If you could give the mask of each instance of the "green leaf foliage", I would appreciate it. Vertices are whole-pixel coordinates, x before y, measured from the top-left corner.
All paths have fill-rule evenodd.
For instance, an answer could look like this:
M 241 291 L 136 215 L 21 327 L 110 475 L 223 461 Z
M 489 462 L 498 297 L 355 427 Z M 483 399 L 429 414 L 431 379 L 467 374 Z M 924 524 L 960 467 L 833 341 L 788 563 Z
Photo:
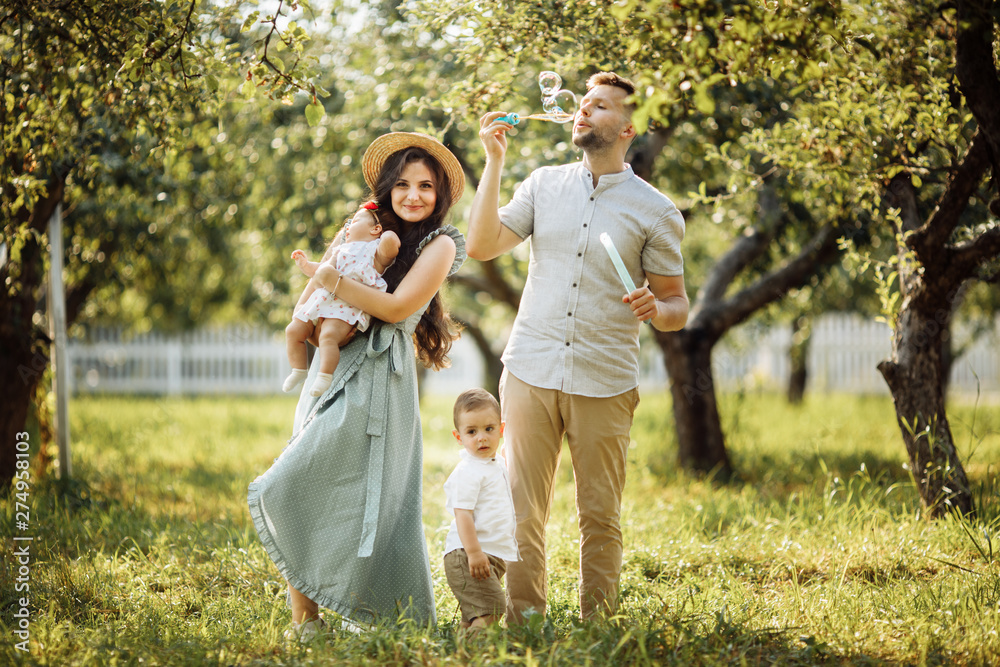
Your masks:
M 0 12 L 0 149 L 0 212 L 4 221 L 4 238 L 19 261 L 0 267 L 4 280 L 0 311 L 6 316 L 37 299 L 43 260 L 39 253 L 29 259 L 20 253 L 25 238 L 44 238 L 49 212 L 61 201 L 65 218 L 67 295 L 71 320 L 81 313 L 123 314 L 133 307 L 144 310 L 140 327 L 161 320 L 180 325 L 201 321 L 232 298 L 227 281 L 238 258 L 228 254 L 232 232 L 242 225 L 239 183 L 245 181 L 247 163 L 240 155 L 243 143 L 227 142 L 223 119 L 238 86 L 246 98 L 256 98 L 257 89 L 282 100 L 308 84 L 310 60 L 302 56 L 282 70 L 273 69 L 272 51 L 279 42 L 295 53 L 306 40 L 303 30 L 293 25 L 260 34 L 252 27 L 259 14 L 242 3 L 211 3 L 198 0 L 163 2 L 148 0 L 37 3 L 17 0 Z M 141 297 L 128 298 L 122 291 L 126 285 L 141 285 Z M 287 13 L 283 2 L 274 1 L 268 19 Z

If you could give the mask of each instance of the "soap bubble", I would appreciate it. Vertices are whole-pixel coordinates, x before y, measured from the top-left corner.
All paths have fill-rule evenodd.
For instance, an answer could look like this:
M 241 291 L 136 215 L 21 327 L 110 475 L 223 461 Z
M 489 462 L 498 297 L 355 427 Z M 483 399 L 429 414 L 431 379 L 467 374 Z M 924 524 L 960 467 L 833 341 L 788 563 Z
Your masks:
M 546 113 L 560 113 L 571 114 L 575 113 L 577 105 L 577 99 L 574 93 L 568 90 L 558 90 L 552 95 L 543 99 L 543 108 Z
M 560 87 L 562 83 L 562 79 L 557 73 L 550 71 L 544 71 L 539 74 L 538 82 L 543 98 L 552 96 Z

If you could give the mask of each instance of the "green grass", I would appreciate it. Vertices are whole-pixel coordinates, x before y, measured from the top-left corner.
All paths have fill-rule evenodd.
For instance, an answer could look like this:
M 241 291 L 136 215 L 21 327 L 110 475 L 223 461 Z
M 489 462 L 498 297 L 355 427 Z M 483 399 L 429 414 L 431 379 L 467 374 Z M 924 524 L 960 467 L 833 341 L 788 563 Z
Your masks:
M 725 485 L 689 478 L 677 470 L 669 398 L 646 395 L 636 416 L 624 510 L 625 552 L 620 617 L 589 625 L 577 622 L 577 539 L 570 465 L 563 459 L 549 533 L 549 617 L 526 628 L 498 629 L 464 642 L 456 638 L 457 606 L 444 580 L 440 554 L 449 521 L 440 488 L 457 459 L 457 447 L 450 435 L 450 397 L 424 401 L 425 455 L 424 521 L 435 582 L 439 622 L 433 629 L 394 624 L 305 646 L 289 645 L 281 638 L 289 620 L 283 582 L 255 537 L 245 503 L 246 486 L 280 451 L 288 437 L 294 401 L 285 397 L 176 399 L 78 398 L 71 409 L 75 482 L 66 489 L 52 481 L 37 481 L 31 490 L 30 656 L 15 651 L 16 567 L 9 536 L 0 577 L 4 663 L 63 665 L 269 665 L 273 664 L 516 665 L 657 664 L 673 665 L 950 664 L 988 665 L 1000 662 L 1000 547 L 994 535 L 1000 523 L 994 462 L 1000 454 L 1000 412 L 995 407 L 953 406 L 949 416 L 981 509 L 977 523 L 925 519 L 905 465 L 905 452 L 888 398 L 814 396 L 797 409 L 770 395 L 724 396 L 722 410 L 738 481 Z M 14 498 L 3 502 L 4 536 L 14 535 Z

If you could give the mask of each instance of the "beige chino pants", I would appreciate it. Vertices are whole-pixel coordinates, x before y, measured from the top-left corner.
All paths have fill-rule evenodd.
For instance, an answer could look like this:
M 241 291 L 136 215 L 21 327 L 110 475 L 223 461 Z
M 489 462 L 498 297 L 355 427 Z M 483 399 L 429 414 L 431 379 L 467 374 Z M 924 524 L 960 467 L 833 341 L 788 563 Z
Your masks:
M 598 614 L 612 614 L 616 609 L 623 548 L 620 522 L 622 493 L 625 482 L 625 462 L 634 411 L 639 401 L 637 389 L 609 398 L 593 398 L 533 387 L 504 370 L 500 386 L 502 417 L 506 423 L 504 437 L 517 523 L 516 534 L 521 562 L 508 562 L 507 583 L 507 615 L 509 623 L 520 623 L 526 610 L 545 613 L 547 596 L 545 530 L 554 493 L 553 481 L 559 462 L 564 434 L 568 443 L 574 471 L 580 539 L 581 582 L 580 587 L 581 616 L 586 619 Z

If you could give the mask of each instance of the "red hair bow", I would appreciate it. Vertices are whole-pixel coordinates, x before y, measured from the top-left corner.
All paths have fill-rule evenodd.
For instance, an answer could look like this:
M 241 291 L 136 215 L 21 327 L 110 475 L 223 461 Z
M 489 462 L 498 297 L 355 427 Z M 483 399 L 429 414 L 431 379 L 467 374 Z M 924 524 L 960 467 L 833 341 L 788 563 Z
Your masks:
M 364 203 L 362 207 L 363 208 L 369 210 L 377 210 L 379 207 L 377 203 L 373 201 L 372 201 Z

